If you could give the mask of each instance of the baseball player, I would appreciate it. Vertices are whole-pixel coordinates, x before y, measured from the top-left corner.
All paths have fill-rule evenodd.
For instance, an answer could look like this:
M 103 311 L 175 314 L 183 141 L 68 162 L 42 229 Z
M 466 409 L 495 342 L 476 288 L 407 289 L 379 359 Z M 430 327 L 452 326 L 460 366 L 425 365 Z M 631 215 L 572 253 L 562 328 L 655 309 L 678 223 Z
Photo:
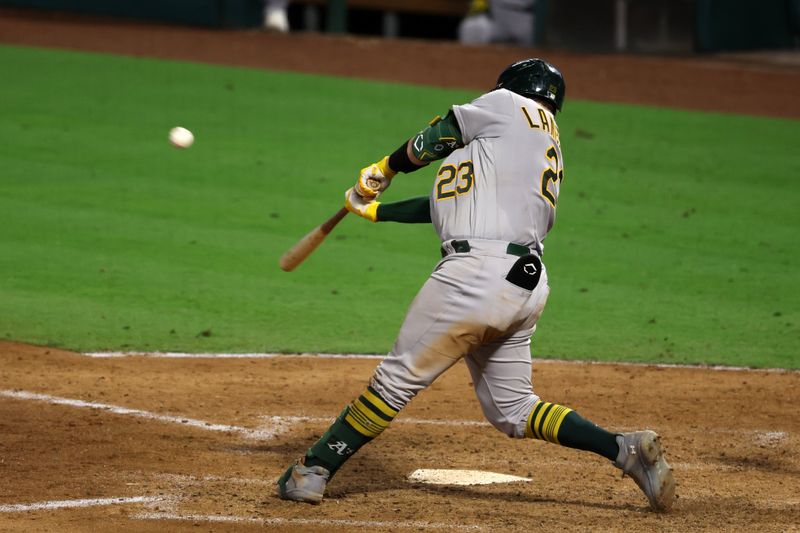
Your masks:
M 560 71 L 542 59 L 528 59 L 512 64 L 501 73 L 494 89 L 468 104 L 453 106 L 443 119 L 439 117 L 388 156 L 362 170 L 356 184 L 344 194 L 346 209 L 372 222 L 432 223 L 440 238 L 442 258 L 413 301 L 392 350 L 378 366 L 363 393 L 345 408 L 323 436 L 277 481 L 280 498 L 318 504 L 331 477 L 360 448 L 381 434 L 409 401 L 461 358 L 465 359 L 484 415 L 496 429 L 513 438 L 534 438 L 603 455 L 638 484 L 655 510 L 669 510 L 674 500 L 675 483 L 657 434 L 650 430 L 615 434 L 595 425 L 570 408 L 540 399 L 532 390 L 530 340 L 548 297 L 547 271 L 541 260 L 544 240 L 554 222 L 564 166 L 555 114 L 562 109 L 566 87 Z M 387 204 L 376 200 L 398 172 L 409 173 L 442 158 L 429 196 Z

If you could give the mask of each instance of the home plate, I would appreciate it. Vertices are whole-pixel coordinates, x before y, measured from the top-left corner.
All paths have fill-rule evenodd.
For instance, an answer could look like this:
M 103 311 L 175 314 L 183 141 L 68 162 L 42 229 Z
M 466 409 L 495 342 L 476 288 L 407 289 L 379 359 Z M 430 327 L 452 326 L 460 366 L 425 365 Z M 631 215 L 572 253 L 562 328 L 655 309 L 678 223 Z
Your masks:
M 447 485 L 481 485 L 497 483 L 506 483 L 522 481 L 528 482 L 533 480 L 530 478 L 476 470 L 442 469 L 417 469 L 408 476 L 410 481 L 432 484 Z

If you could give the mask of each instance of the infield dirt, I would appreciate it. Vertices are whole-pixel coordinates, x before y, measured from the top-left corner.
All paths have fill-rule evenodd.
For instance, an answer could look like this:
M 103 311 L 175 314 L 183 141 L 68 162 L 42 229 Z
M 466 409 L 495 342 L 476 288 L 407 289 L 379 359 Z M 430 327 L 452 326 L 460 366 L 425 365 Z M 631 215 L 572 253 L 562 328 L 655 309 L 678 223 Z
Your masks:
M 0 505 L 114 497 L 157 497 L 159 502 L 0 514 L 0 531 L 106 530 L 155 531 L 188 529 L 237 530 L 267 526 L 288 530 L 494 529 L 684 531 L 701 529 L 787 531 L 800 525 L 800 501 L 798 497 L 800 426 L 795 410 L 800 400 L 800 373 L 540 362 L 534 365 L 535 388 L 544 398 L 578 408 L 583 415 L 616 431 L 650 427 L 660 431 L 677 479 L 679 497 L 672 513 L 661 515 L 650 512 L 639 489 L 602 458 L 538 441 L 509 439 L 483 422 L 465 365 L 461 362 L 412 402 L 385 433 L 355 456 L 330 484 L 327 499 L 318 507 L 282 501 L 275 496 L 274 481 L 325 429 L 332 417 L 363 390 L 377 360 L 294 357 L 267 359 L 163 359 L 140 357 L 96 359 L 69 352 L 0 342 L 0 477 Z M 407 475 L 419 468 L 475 469 L 534 478 L 532 482 L 469 487 L 438 487 L 408 482 Z M 180 417 L 236 427 L 226 432 L 189 426 Z M 140 413 L 178 416 L 173 422 L 148 419 Z M 113 413 L 99 406 L 125 407 L 136 412 Z M 81 400 L 86 404 L 56 405 L 62 399 Z M 21 397 L 25 392 L 41 394 L 37 400 Z M 246 435 L 235 428 L 254 430 Z
M 677 479 L 679 500 L 670 515 L 651 514 L 639 489 L 601 458 L 539 442 L 509 440 L 483 422 L 465 367 L 459 363 L 404 410 L 390 429 L 356 456 L 330 484 L 328 499 L 317 508 L 277 500 L 273 481 L 325 428 L 328 421 L 363 389 L 377 361 L 357 359 L 280 358 L 270 359 L 94 359 L 69 352 L 10 343 L 0 343 L 0 422 L 0 530 L 41 531 L 237 530 L 269 527 L 291 530 L 493 529 L 682 531 L 695 530 L 800 531 L 800 456 L 800 373 L 535 362 L 534 385 L 542 398 L 572 406 L 592 420 L 615 431 L 649 427 L 661 433 Z M 271 35 L 254 31 L 225 32 L 97 21 L 3 10 L 0 19 L 0 42 L 49 46 L 293 70 L 480 89 L 506 64 L 533 51 L 510 48 L 463 48 L 447 43 L 402 42 L 317 35 Z M 800 118 L 798 70 L 710 58 L 700 59 L 593 56 L 548 52 L 547 56 L 564 68 L 572 97 Z M 406 476 L 417 468 L 465 468 L 532 477 L 534 482 L 474 487 L 435 487 L 407 482 Z M 159 501 L 7 513 L 10 504 L 110 497 L 150 497 Z M 158 414 L 233 426 L 225 432 L 152 418 Z M 57 405 L 58 398 L 86 402 Z M 463 77 L 463 64 L 469 64 L 472 76 Z M 137 410 L 112 412 L 105 405 Z M 237 429 L 261 430 L 260 437 Z

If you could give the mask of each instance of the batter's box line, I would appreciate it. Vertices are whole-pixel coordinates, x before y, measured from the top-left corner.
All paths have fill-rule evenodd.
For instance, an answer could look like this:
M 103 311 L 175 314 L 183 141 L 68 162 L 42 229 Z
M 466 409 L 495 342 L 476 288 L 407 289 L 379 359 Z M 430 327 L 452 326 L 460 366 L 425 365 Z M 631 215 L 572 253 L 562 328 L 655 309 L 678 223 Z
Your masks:
M 38 511 L 82 508 L 100 506 L 131 504 L 144 504 L 151 506 L 162 503 L 170 504 L 174 501 L 171 497 L 157 496 L 136 496 L 134 497 L 116 497 L 85 499 L 61 500 L 54 500 L 30 503 L 10 504 L 0 504 L 0 513 L 14 513 Z
M 290 415 L 281 416 L 263 415 L 259 418 L 268 422 L 257 428 L 249 428 L 232 425 L 214 423 L 182 416 L 163 414 L 120 406 L 61 397 L 46 394 L 20 390 L 0 390 L 0 396 L 20 400 L 36 401 L 56 405 L 98 410 L 124 416 L 129 416 L 208 431 L 237 434 L 247 439 L 263 441 L 271 440 L 279 435 L 291 430 L 300 423 L 316 424 L 330 424 L 334 418 Z M 442 420 L 407 418 L 399 417 L 392 424 L 426 425 L 456 427 L 490 427 L 489 422 L 474 420 Z M 787 431 L 775 431 L 753 430 L 753 437 L 759 443 L 775 446 L 785 441 L 790 437 Z M 737 430 L 703 429 L 702 432 L 716 432 L 741 434 L 741 429 Z
M 21 390 L 0 390 L 0 396 L 19 400 L 34 401 L 51 404 L 86 409 L 98 410 L 118 415 L 127 416 L 198 429 L 207 431 L 238 434 L 247 439 L 264 441 L 274 439 L 277 435 L 289 430 L 295 425 L 302 422 L 319 423 L 330 423 L 332 418 L 293 416 L 265 416 L 260 418 L 271 422 L 256 429 L 232 425 L 214 423 L 187 417 L 167 414 L 163 414 L 115 405 L 56 396 L 52 395 Z M 489 425 L 485 422 L 466 420 L 437 420 L 399 419 L 396 423 L 415 424 L 426 424 L 456 426 L 472 426 Z
M 238 434 L 248 439 L 261 440 L 268 440 L 274 438 L 274 434 L 265 429 L 254 429 L 231 425 L 213 423 L 201 420 L 180 416 L 161 414 L 143 410 L 96 402 L 92 402 L 76 399 L 67 398 L 20 390 L 0 390 L 0 396 L 20 400 L 38 401 L 54 405 L 59 405 L 103 411 L 119 415 L 128 416 L 199 429 L 207 431 Z
M 161 473 L 156 473 L 151 476 L 154 481 L 164 481 L 181 485 L 200 485 L 208 483 L 217 483 L 243 485 L 271 486 L 275 484 L 274 480 L 268 479 L 232 477 L 213 475 L 196 476 L 187 474 Z
M 278 427 L 303 423 L 320 424 L 332 424 L 336 417 L 319 417 L 299 415 L 263 415 L 258 417 L 268 422 L 274 426 Z M 430 425 L 441 426 L 465 426 L 490 427 L 489 423 L 485 421 L 475 420 L 450 420 L 428 419 L 406 418 L 400 418 L 393 420 L 392 424 Z

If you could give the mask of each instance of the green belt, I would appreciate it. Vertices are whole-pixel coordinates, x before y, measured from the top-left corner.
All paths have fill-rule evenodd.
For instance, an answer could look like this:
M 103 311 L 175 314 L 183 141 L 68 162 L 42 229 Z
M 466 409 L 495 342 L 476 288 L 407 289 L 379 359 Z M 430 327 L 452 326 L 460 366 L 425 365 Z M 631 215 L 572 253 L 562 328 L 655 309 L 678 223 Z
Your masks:
M 509 243 L 505 252 L 511 255 L 522 257 L 523 256 L 531 255 L 531 251 L 528 247 L 513 243 Z M 451 244 L 456 253 L 465 253 L 470 252 L 471 248 L 467 240 L 452 240 Z M 445 257 L 448 253 L 446 249 L 442 246 L 441 251 L 442 257 Z

